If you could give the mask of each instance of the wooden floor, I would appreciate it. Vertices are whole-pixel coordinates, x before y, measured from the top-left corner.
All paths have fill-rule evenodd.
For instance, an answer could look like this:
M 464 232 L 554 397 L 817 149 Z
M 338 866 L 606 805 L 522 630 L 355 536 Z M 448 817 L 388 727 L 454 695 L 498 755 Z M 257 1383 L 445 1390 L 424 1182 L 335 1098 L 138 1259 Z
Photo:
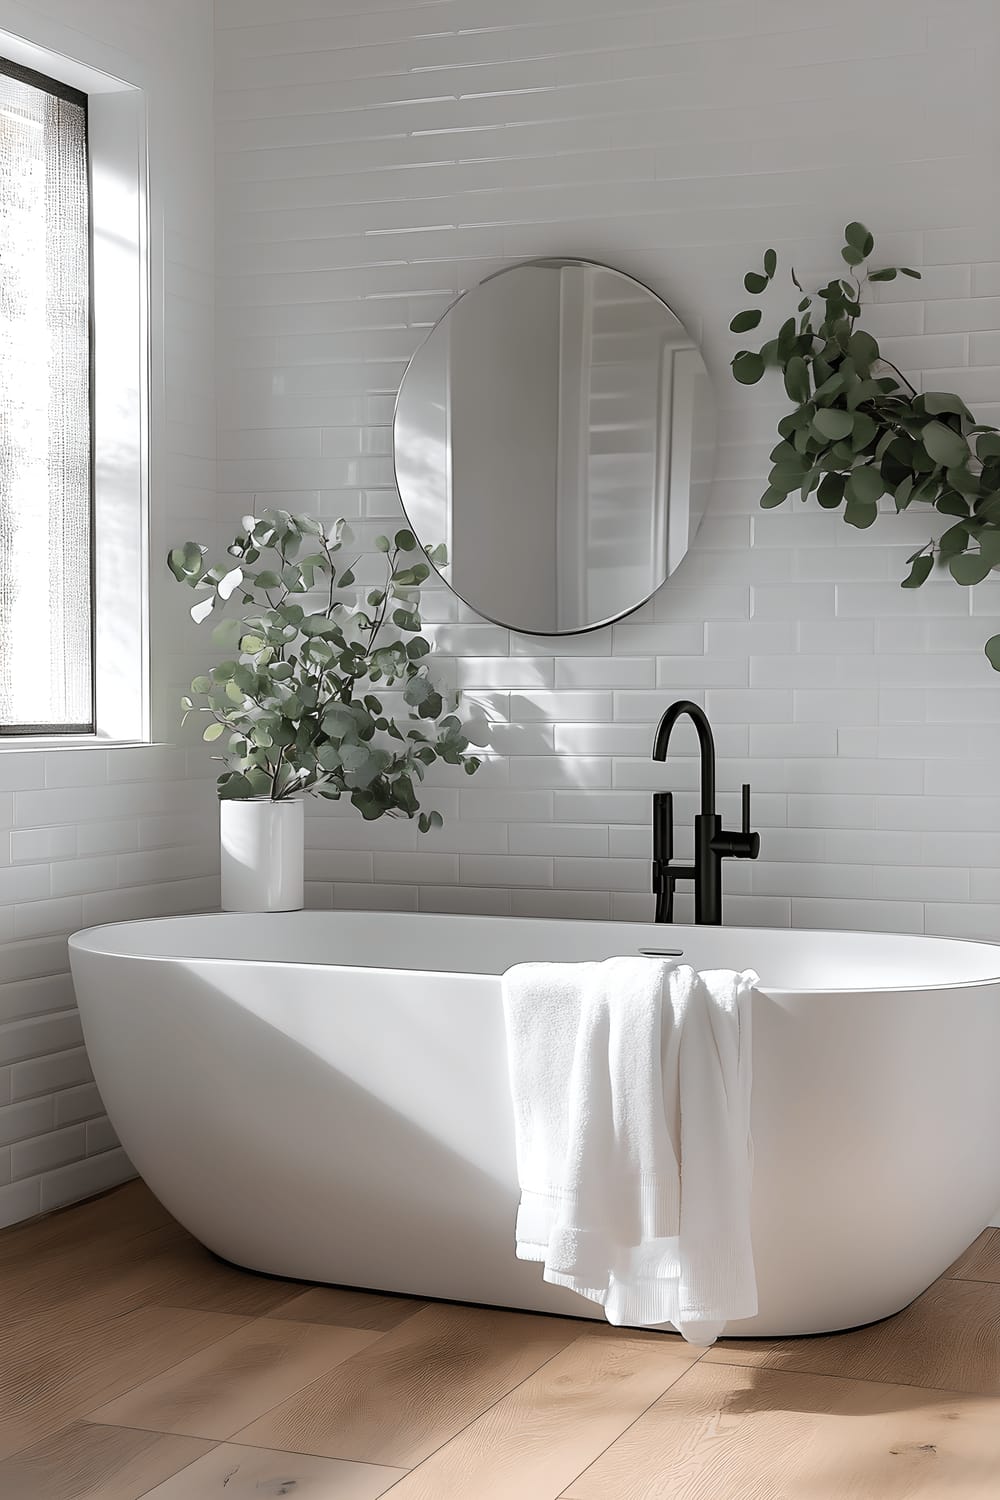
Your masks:
M 4 1500 L 246 1500 L 289 1495 L 303 1500 L 585 1500 L 988 1500 L 1000 1498 L 1000 1230 L 987 1231 L 935 1286 L 897 1318 L 855 1333 L 783 1341 L 721 1342 L 703 1355 L 674 1337 L 614 1331 L 600 1324 L 285 1283 L 238 1271 L 216 1261 L 174 1223 L 140 1184 L 132 1183 L 107 1196 L 0 1234 L 0 1497 Z

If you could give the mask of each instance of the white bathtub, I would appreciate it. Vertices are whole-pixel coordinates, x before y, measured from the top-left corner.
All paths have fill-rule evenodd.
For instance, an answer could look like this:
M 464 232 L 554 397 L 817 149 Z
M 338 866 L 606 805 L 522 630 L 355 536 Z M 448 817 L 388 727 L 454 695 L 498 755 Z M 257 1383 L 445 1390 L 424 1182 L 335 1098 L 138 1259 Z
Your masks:
M 71 939 L 72 966 L 90 1058 L 111 1118 L 135 1166 L 167 1208 L 212 1251 L 243 1266 L 288 1277 L 582 1316 L 599 1312 L 572 1293 L 543 1284 L 538 1267 L 514 1259 L 512 1235 L 517 1194 L 498 974 L 521 959 L 596 959 L 648 948 L 678 948 L 695 967 L 755 967 L 763 980 L 754 1002 L 753 1233 L 760 1297 L 758 1317 L 729 1325 L 732 1334 L 793 1334 L 849 1327 L 894 1313 L 929 1285 L 987 1224 L 1000 1199 L 1000 947 L 922 937 L 346 912 L 193 916 L 99 927 Z

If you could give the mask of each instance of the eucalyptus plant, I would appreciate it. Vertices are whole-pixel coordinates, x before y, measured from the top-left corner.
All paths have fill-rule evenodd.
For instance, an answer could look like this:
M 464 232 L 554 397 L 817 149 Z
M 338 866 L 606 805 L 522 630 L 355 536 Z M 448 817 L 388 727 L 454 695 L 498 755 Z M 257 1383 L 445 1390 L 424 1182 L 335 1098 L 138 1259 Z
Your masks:
M 764 508 L 776 507 L 797 492 L 805 502 L 814 492 L 820 507 L 843 510 L 846 523 L 863 529 L 874 523 L 882 496 L 891 496 L 898 513 L 914 505 L 930 505 L 952 522 L 937 539 L 931 538 L 907 560 L 910 570 L 901 587 L 918 588 L 937 566 L 948 570 L 958 585 L 971 586 L 983 581 L 1000 562 L 1000 430 L 979 422 L 957 394 L 938 391 L 918 392 L 902 373 L 882 356 L 877 340 L 860 326 L 866 285 L 921 275 L 912 267 L 890 266 L 868 269 L 875 238 L 860 221 L 847 225 L 841 257 L 847 270 L 813 293 L 806 292 L 792 268 L 790 277 L 799 295 L 797 310 L 759 350 L 740 350 L 731 363 L 736 380 L 755 385 L 770 367 L 780 371 L 794 409 L 778 422 L 779 442 L 772 452 L 768 486 L 760 501 Z M 774 249 L 766 250 L 761 269 L 748 272 L 743 283 L 750 295 L 763 295 L 774 280 L 779 260 Z M 761 324 L 760 308 L 738 312 L 729 326 L 734 333 L 747 333 Z M 1000 671 L 1000 634 L 987 641 L 985 651 L 993 667 Z
M 335 800 L 346 796 L 367 820 L 388 816 L 416 817 L 422 833 L 442 823 L 438 811 L 421 812 L 417 790 L 428 766 L 438 760 L 475 772 L 482 761 L 468 752 L 473 734 L 485 743 L 487 725 L 463 723 L 457 712 L 458 696 L 444 693 L 427 667 L 432 646 L 422 633 L 418 591 L 431 572 L 410 530 L 376 538 L 375 547 L 385 556 L 386 580 L 367 593 L 364 606 L 358 606 L 354 565 L 339 556 L 353 538 L 344 519 L 327 528 L 310 517 L 272 509 L 245 518 L 223 564 L 208 565 L 206 546 L 191 540 L 169 551 L 168 566 L 176 579 L 204 595 L 189 611 L 197 624 L 233 599 L 243 607 L 239 617 L 223 617 L 212 631 L 216 643 L 234 654 L 194 679 L 182 703 L 184 715 L 205 714 L 204 740 L 219 745 L 224 769 L 217 780 L 220 798 L 284 800 L 304 792 Z M 398 721 L 382 694 L 389 689 L 405 711 Z M 445 547 L 427 553 L 437 566 L 448 560 Z

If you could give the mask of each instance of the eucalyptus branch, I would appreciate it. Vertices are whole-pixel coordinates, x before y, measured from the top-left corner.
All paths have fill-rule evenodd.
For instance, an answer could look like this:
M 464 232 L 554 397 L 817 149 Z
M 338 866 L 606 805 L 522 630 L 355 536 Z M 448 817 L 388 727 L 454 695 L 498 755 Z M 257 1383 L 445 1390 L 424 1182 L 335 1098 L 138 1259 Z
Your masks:
M 172 550 L 167 562 L 177 580 L 207 594 L 191 611 L 199 623 L 238 591 L 244 606 L 258 605 L 245 619 L 223 618 L 214 633 L 237 654 L 192 681 L 191 695 L 182 700 L 184 712 L 207 711 L 212 719 L 202 737 L 211 742 L 229 732 L 218 789 L 223 798 L 260 797 L 279 802 L 304 792 L 336 798 L 346 795 L 367 820 L 383 816 L 416 817 L 423 832 L 442 822 L 438 813 L 421 811 L 416 791 L 427 765 L 440 758 L 473 774 L 482 762 L 470 750 L 469 733 L 425 668 L 431 645 L 423 637 L 414 593 L 432 570 L 419 556 L 416 539 L 407 529 L 375 540 L 386 559 L 387 576 L 374 616 L 362 616 L 362 640 L 347 638 L 354 610 L 338 593 L 336 555 L 349 531 L 342 520 L 328 532 L 310 517 L 271 510 L 244 518 L 244 528 L 226 551 L 237 565 L 206 566 L 206 548 L 192 541 Z M 400 682 L 410 728 L 405 732 L 384 708 L 378 690 L 384 680 Z M 401 632 L 400 648 L 377 646 L 394 598 L 401 602 L 393 617 Z M 314 592 L 318 573 L 329 576 L 322 609 L 310 613 L 294 599 Z M 275 567 L 246 572 L 269 552 L 280 558 L 280 591 L 275 585 Z M 317 538 L 317 551 L 294 561 L 304 539 Z M 338 573 L 342 583 L 353 582 L 354 562 Z M 443 547 L 430 554 L 439 565 L 447 560 Z M 484 725 L 476 727 L 480 743 L 486 738 Z
M 875 338 L 859 325 L 864 290 L 855 269 L 866 265 L 875 245 L 873 234 L 860 222 L 847 225 L 841 258 L 851 270 L 856 296 L 848 296 L 847 282 L 836 277 L 813 295 L 805 294 L 793 270 L 791 279 L 802 297 L 797 308 L 801 321 L 788 317 L 777 335 L 758 350 L 739 350 L 732 362 L 734 377 L 743 384 L 756 384 L 770 368 L 780 372 L 793 409 L 778 423 L 779 442 L 772 452 L 768 486 L 760 501 L 764 508 L 776 507 L 797 491 L 805 501 L 815 492 L 819 504 L 829 510 L 842 508 L 846 523 L 864 529 L 875 522 L 880 498 L 891 495 L 899 512 L 915 504 L 929 504 L 952 522 L 937 542 L 930 541 L 911 555 L 902 588 L 920 588 L 937 564 L 962 586 L 974 586 L 1000 567 L 1000 429 L 978 422 L 959 395 L 937 391 L 920 393 L 892 362 L 885 359 Z M 766 292 L 774 281 L 778 254 L 771 248 L 764 253 L 762 270 L 748 272 L 743 285 L 753 296 Z M 886 267 L 865 273 L 865 284 L 921 275 L 911 267 Z M 730 329 L 741 334 L 759 326 L 762 313 L 755 308 L 735 314 Z M 986 643 L 987 658 L 1000 671 L 999 634 Z M 822 320 L 814 327 L 813 304 L 822 304 Z M 879 373 L 883 368 L 892 370 L 908 394 L 891 378 Z

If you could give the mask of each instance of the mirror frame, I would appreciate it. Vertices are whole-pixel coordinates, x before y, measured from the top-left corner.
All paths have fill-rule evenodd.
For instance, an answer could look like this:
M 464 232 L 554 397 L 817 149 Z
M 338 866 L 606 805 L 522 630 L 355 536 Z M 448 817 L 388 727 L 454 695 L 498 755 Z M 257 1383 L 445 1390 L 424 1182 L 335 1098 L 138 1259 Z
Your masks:
M 457 294 L 424 336 L 408 360 L 395 397 L 391 424 L 393 480 L 406 523 L 414 535 L 427 563 L 457 599 L 484 621 L 517 634 L 539 639 L 557 639 L 590 634 L 624 620 L 650 602 L 669 581 L 673 574 L 669 574 L 647 595 L 619 613 L 600 621 L 570 630 L 529 631 L 499 620 L 481 610 L 454 585 L 430 559 L 408 513 L 399 480 L 396 439 L 400 405 L 406 380 L 412 366 L 429 340 L 458 304 L 497 277 L 518 269 L 535 266 L 557 268 L 568 265 L 595 268 L 625 277 L 654 299 L 687 331 L 687 326 L 669 303 L 646 283 L 615 266 L 578 256 L 547 255 L 518 261 L 503 266 Z M 698 342 L 696 347 L 703 361 L 715 403 L 715 385 Z M 700 528 L 701 516 L 685 550 L 686 555 Z M 711 482 L 714 486 L 717 454 L 713 454 Z

